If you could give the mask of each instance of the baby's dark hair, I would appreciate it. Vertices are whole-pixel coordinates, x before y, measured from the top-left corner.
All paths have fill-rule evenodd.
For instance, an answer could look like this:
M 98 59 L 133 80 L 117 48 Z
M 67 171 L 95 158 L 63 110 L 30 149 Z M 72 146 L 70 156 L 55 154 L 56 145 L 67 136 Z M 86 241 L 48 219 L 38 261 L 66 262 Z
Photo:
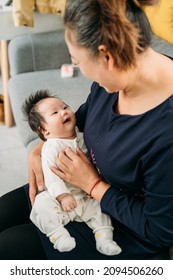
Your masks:
M 40 113 L 37 106 L 40 101 L 47 98 L 56 98 L 48 91 L 50 90 L 39 90 L 34 93 L 31 93 L 30 95 L 25 101 L 22 106 L 22 111 L 24 114 L 32 130 L 37 133 L 40 138 L 44 141 L 46 141 L 43 134 L 42 135 L 41 129 L 43 129 L 43 125 L 45 122 L 44 118 Z

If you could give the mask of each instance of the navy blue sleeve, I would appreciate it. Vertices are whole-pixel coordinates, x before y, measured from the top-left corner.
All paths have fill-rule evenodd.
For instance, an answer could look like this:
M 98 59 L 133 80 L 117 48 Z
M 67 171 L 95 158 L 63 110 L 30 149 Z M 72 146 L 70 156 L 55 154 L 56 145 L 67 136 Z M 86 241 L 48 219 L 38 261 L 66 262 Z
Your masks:
M 105 193 L 101 201 L 101 207 L 103 212 L 106 213 L 124 224 L 136 233 L 141 237 L 161 246 L 168 246 L 173 243 L 173 141 L 171 140 L 163 145 L 152 153 L 149 158 L 143 159 L 142 166 L 144 176 L 143 177 L 143 190 L 144 196 L 142 197 L 126 192 L 119 190 L 113 186 Z

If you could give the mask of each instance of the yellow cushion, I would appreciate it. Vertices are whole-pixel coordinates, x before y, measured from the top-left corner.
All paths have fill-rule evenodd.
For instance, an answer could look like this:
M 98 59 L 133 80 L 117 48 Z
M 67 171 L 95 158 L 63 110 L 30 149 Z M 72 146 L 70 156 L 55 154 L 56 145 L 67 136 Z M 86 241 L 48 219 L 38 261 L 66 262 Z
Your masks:
M 144 10 L 148 18 L 151 25 L 151 27 L 154 33 L 163 39 L 171 43 L 173 43 L 173 0 L 160 0 L 157 5 L 152 6 L 148 6 L 144 8 Z

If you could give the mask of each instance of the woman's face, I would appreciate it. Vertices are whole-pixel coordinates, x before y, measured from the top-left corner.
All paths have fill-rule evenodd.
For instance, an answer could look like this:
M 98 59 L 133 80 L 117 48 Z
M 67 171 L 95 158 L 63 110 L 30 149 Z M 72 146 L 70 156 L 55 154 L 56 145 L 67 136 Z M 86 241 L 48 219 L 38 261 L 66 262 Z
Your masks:
M 83 47 L 79 46 L 76 42 L 74 32 L 67 28 L 65 32 L 65 38 L 70 54 L 72 62 L 75 66 L 79 67 L 83 75 L 87 78 L 98 83 L 101 87 L 105 88 L 106 91 L 110 93 L 117 92 L 125 88 L 126 86 L 127 77 L 126 72 L 120 70 L 114 65 L 112 56 L 104 51 L 104 46 L 100 46 L 99 53 L 97 57 L 93 57 L 89 50 Z

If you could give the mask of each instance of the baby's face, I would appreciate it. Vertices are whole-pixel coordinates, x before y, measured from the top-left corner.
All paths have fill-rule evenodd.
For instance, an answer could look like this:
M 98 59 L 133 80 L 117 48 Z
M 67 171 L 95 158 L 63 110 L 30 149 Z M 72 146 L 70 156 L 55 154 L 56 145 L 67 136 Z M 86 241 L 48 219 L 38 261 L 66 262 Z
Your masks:
M 38 103 L 38 109 L 39 113 L 44 117 L 45 122 L 43 125 L 44 129 L 42 132 L 44 135 L 46 139 L 51 138 L 62 138 L 66 139 L 69 138 L 69 139 L 74 137 L 75 133 L 75 128 L 76 120 L 74 112 L 70 109 L 71 108 L 59 99 L 57 98 L 47 98 L 42 100 Z

